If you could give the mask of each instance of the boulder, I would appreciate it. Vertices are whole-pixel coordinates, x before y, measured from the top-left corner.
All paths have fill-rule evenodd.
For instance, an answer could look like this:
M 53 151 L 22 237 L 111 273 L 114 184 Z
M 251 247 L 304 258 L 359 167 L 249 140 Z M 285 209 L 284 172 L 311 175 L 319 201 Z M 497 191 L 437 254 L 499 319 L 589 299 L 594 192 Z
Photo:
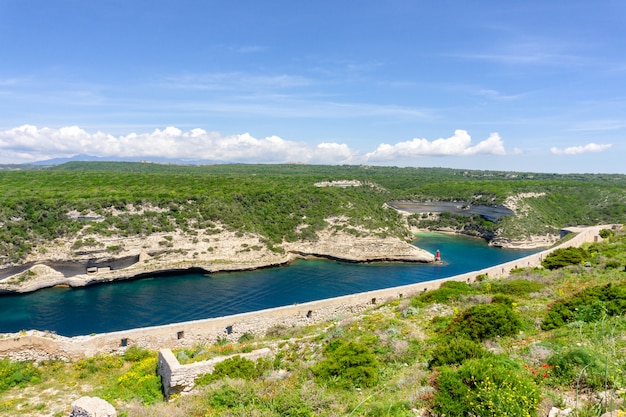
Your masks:
M 548 417 L 562 417 L 569 416 L 573 409 L 569 408 L 562 410 L 556 407 L 552 407 L 548 415 Z
M 82 397 L 72 403 L 72 411 L 69 417 L 117 417 L 117 413 L 114 407 L 106 401 L 98 397 Z

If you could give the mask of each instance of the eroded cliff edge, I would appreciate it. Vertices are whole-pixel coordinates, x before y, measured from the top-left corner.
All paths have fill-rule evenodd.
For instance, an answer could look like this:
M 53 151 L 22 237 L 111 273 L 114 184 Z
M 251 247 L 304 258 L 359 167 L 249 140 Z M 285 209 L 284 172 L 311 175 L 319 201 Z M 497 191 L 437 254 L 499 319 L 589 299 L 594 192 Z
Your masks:
M 0 265 L 0 293 L 25 293 L 48 287 L 61 286 L 79 287 L 112 281 L 138 278 L 155 273 L 169 271 L 203 270 L 207 273 L 242 270 L 250 270 L 287 264 L 299 258 L 317 257 L 350 262 L 434 262 L 434 255 L 398 238 L 355 229 L 337 229 L 331 226 L 317 233 L 317 239 L 310 241 L 286 242 L 269 248 L 260 236 L 223 229 L 218 233 L 199 230 L 194 236 L 180 232 L 165 234 L 159 233 L 148 236 L 127 238 L 94 236 L 89 239 L 83 239 L 78 250 L 76 241 L 55 241 L 39 248 L 21 265 Z M 337 221 L 329 221 L 334 225 Z

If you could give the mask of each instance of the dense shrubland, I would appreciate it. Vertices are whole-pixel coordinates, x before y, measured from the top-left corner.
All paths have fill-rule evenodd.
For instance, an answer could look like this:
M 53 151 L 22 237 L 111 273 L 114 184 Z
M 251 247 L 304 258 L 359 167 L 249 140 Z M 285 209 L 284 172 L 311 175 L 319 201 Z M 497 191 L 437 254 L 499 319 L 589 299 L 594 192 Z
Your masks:
M 618 231 L 606 241 L 583 247 L 590 254 L 587 265 L 574 264 L 551 270 L 546 268 L 516 269 L 508 279 L 496 280 L 486 278 L 473 284 L 450 282 L 413 298 L 379 305 L 356 317 L 338 317 L 320 325 L 302 328 L 274 327 L 265 337 L 244 335 L 235 343 L 222 338 L 214 345 L 202 344 L 175 352 L 180 360 L 197 360 L 264 347 L 273 348 L 275 357 L 255 363 L 237 356 L 221 363 L 211 375 L 199 376 L 196 393 L 163 403 L 155 371 L 155 353 L 132 347 L 122 356 L 101 355 L 73 362 L 43 362 L 35 366 L 29 362 L 0 361 L 0 415 L 65 415 L 54 406 L 61 403 L 60 410 L 69 402 L 55 387 L 73 387 L 75 395 L 98 395 L 114 403 L 122 416 L 330 416 L 343 415 L 408 417 L 418 415 L 414 410 L 433 416 L 546 416 L 551 407 L 574 408 L 571 417 L 599 416 L 609 410 L 626 408 L 626 271 L 626 234 Z
M 392 200 L 465 201 L 474 204 L 502 204 L 507 197 L 525 193 L 545 193 L 540 197 L 526 199 L 523 213 L 492 223 L 478 216 L 459 216 L 443 214 L 436 220 L 412 216 L 410 222 L 421 227 L 439 228 L 447 227 L 482 236 L 526 237 L 533 234 L 556 233 L 560 227 L 571 225 L 626 222 L 626 177 L 619 175 L 562 175 L 453 170 L 449 169 L 342 166 L 254 165 L 181 166 L 135 163 L 94 162 L 87 163 L 74 162 L 43 170 L 0 171 L 0 263 L 19 262 L 39 244 L 59 238 L 73 238 L 79 230 L 102 235 L 140 236 L 158 232 L 169 233 L 178 229 L 191 234 L 200 229 L 210 231 L 221 225 L 233 230 L 258 233 L 270 248 L 285 240 L 314 239 L 317 231 L 325 226 L 324 218 L 346 216 L 351 224 L 378 233 L 410 238 L 404 220 L 393 210 L 383 209 L 383 203 Z M 332 180 L 360 180 L 362 187 L 316 187 L 314 183 Z M 67 216 L 70 212 L 103 217 L 102 221 L 90 222 Z

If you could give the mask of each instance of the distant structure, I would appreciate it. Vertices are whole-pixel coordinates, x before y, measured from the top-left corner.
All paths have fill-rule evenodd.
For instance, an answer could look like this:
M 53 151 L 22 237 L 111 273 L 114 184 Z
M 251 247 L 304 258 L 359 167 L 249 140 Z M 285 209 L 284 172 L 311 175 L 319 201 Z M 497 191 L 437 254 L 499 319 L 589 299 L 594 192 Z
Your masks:
M 435 256 L 435 261 L 437 262 L 441 261 L 441 254 L 439 249 L 437 249 Z
M 352 187 L 357 187 L 362 186 L 362 185 L 361 181 L 357 180 L 335 180 L 333 181 L 326 181 L 318 182 L 314 184 L 317 187 L 339 187 L 343 188 Z

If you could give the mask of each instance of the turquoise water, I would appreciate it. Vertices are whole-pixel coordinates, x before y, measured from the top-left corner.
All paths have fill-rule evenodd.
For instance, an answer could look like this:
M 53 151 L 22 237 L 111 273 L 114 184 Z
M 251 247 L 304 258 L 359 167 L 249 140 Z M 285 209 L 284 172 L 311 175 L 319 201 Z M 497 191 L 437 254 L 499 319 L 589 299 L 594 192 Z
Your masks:
M 438 279 L 484 268 L 532 254 L 534 250 L 506 250 L 488 247 L 483 240 L 451 235 L 425 234 L 418 237 L 415 244 L 433 253 L 439 248 L 444 262 L 440 265 L 406 264 L 356 264 L 317 260 L 298 261 L 288 266 L 254 271 L 211 274 L 182 274 L 119 282 L 78 289 L 60 288 L 44 289 L 31 294 L 4 296 L 0 297 L 0 332 L 16 332 L 23 329 L 49 330 L 65 336 L 82 335 L 216 317 L 299 303 L 338 296 Z

